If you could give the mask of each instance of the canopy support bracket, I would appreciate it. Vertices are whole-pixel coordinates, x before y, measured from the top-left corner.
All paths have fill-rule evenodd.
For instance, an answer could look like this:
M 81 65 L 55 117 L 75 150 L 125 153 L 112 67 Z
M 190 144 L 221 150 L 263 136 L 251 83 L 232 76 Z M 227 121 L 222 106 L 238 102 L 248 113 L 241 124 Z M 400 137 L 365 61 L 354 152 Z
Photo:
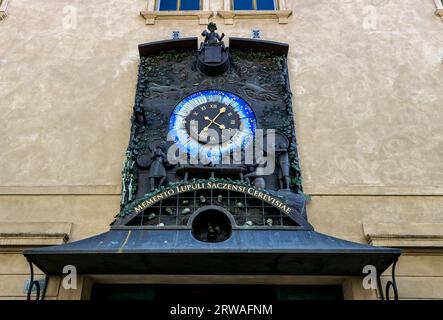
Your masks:
M 390 293 L 391 289 L 391 287 L 394 294 L 393 300 L 398 300 L 398 289 L 397 287 L 395 274 L 396 266 L 398 259 L 396 259 L 393 264 L 392 267 L 392 280 L 390 280 L 386 283 L 385 292 L 384 294 L 383 289 L 381 281 L 380 274 L 377 274 L 377 280 L 378 290 L 382 301 L 383 300 L 391 300 Z
M 30 269 L 30 280 L 29 285 L 27 291 L 27 301 L 31 300 L 32 291 L 35 285 L 36 291 L 36 295 L 35 300 L 44 300 L 48 279 L 47 275 L 45 279 L 45 284 L 43 287 L 43 291 L 42 289 L 39 281 L 34 279 L 34 269 L 32 261 L 28 258 L 28 262 Z

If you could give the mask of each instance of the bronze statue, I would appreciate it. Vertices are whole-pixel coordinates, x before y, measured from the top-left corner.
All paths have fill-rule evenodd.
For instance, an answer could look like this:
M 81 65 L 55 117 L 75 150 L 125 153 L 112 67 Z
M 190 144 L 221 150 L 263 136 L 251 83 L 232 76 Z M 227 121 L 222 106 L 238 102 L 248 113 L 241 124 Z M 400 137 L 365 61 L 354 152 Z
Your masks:
M 277 156 L 277 161 L 279 172 L 279 177 L 280 189 L 289 190 L 290 188 L 290 164 L 289 159 L 288 152 L 287 148 L 289 147 L 283 142 L 280 142 L 277 146 L 276 151 L 275 149 Z
M 229 55 L 228 48 L 226 48 L 223 39 L 226 34 L 222 33 L 221 36 L 216 32 L 217 28 L 215 23 L 212 22 L 208 24 L 208 30 L 203 31 L 202 34 L 205 38 L 204 42 L 202 43 L 198 52 L 198 58 L 197 65 L 200 70 L 207 75 L 214 76 L 220 75 L 226 71 L 229 67 Z
M 162 141 L 158 146 L 156 146 L 152 152 L 151 160 L 152 160 L 150 167 L 148 176 L 150 181 L 151 189 L 152 190 L 162 185 L 166 178 L 166 169 L 165 171 L 166 156 L 165 152 L 166 146 L 166 142 Z
M 216 32 L 217 28 L 216 24 L 212 22 L 210 22 L 207 27 L 209 31 L 209 32 L 206 30 L 202 32 L 202 36 L 204 36 L 205 37 L 204 46 L 220 46 L 224 47 L 224 42 L 222 41 L 225 35 L 223 32 L 221 36 Z

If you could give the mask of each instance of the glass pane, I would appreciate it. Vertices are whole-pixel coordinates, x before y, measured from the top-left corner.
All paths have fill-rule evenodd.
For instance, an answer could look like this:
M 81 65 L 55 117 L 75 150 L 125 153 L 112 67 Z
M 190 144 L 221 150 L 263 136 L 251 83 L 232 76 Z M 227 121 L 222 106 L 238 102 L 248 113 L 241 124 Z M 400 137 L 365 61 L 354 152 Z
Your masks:
M 253 0 L 234 0 L 234 10 L 253 10 Z
M 256 0 L 257 2 L 257 10 L 275 10 L 275 0 Z
M 160 1 L 159 10 L 162 11 L 166 11 L 177 10 L 177 0 L 158 0 Z
M 181 0 L 180 6 L 180 10 L 200 10 L 200 0 Z

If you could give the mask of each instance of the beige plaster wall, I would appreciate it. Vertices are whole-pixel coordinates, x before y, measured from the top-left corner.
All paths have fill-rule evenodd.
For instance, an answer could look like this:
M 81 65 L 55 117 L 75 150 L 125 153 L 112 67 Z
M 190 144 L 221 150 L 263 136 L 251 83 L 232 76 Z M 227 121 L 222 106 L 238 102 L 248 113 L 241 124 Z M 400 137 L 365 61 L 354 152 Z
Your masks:
M 306 193 L 313 196 L 308 208 L 309 218 L 318 231 L 355 241 L 365 242 L 363 227 L 364 221 L 379 222 L 443 223 L 443 115 L 441 108 L 443 97 L 443 23 L 434 13 L 434 1 L 356 0 L 337 1 L 286 0 L 287 9 L 293 10 L 289 24 L 280 24 L 274 19 L 255 19 L 235 20 L 233 25 L 224 25 L 222 18 L 212 18 L 228 36 L 249 37 L 252 29 L 261 29 L 263 38 L 290 43 L 289 60 L 300 154 Z M 180 30 L 183 37 L 199 35 L 203 28 L 196 20 L 160 20 L 148 27 L 138 13 L 146 8 L 146 0 L 46 1 L 11 0 L 8 7 L 8 18 L 0 22 L 0 215 L 0 222 L 73 222 L 69 241 L 78 240 L 107 230 L 119 207 L 120 169 L 129 135 L 131 113 L 136 83 L 139 43 L 170 38 L 172 30 Z M 402 298 L 443 298 L 443 275 L 440 270 L 441 248 L 434 248 L 433 254 L 420 253 L 400 259 L 399 270 L 410 270 L 398 280 Z M 27 272 L 25 262 L 16 249 L 1 247 L 0 254 L 0 297 L 20 298 Z M 211 10 L 218 10 L 224 2 L 211 1 Z M 57 297 L 55 290 L 49 297 Z

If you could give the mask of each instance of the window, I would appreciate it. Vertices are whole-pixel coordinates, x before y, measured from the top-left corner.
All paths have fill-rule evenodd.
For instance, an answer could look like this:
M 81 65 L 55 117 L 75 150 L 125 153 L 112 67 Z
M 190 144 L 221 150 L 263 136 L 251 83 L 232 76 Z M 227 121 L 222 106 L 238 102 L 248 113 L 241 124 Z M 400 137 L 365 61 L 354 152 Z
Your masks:
M 277 8 L 276 0 L 231 0 L 233 1 L 232 6 L 234 10 L 276 10 Z
M 278 19 L 279 24 L 285 24 L 289 23 L 289 18 L 292 14 L 292 10 L 286 9 L 286 3 L 290 0 L 223 0 L 224 6 L 223 5 L 224 10 L 220 10 L 216 13 L 223 19 L 225 24 L 234 24 L 234 20 L 239 19 Z
M 157 10 L 162 11 L 174 11 L 181 10 L 179 11 L 196 10 L 200 10 L 200 0 L 158 0 L 157 3 Z
M 201 25 L 207 25 L 209 21 L 209 18 L 213 16 L 213 11 L 209 9 L 209 0 L 147 0 L 147 11 L 141 11 L 140 14 L 146 20 L 146 24 L 151 25 L 155 24 L 155 20 L 182 19 L 197 19 Z

